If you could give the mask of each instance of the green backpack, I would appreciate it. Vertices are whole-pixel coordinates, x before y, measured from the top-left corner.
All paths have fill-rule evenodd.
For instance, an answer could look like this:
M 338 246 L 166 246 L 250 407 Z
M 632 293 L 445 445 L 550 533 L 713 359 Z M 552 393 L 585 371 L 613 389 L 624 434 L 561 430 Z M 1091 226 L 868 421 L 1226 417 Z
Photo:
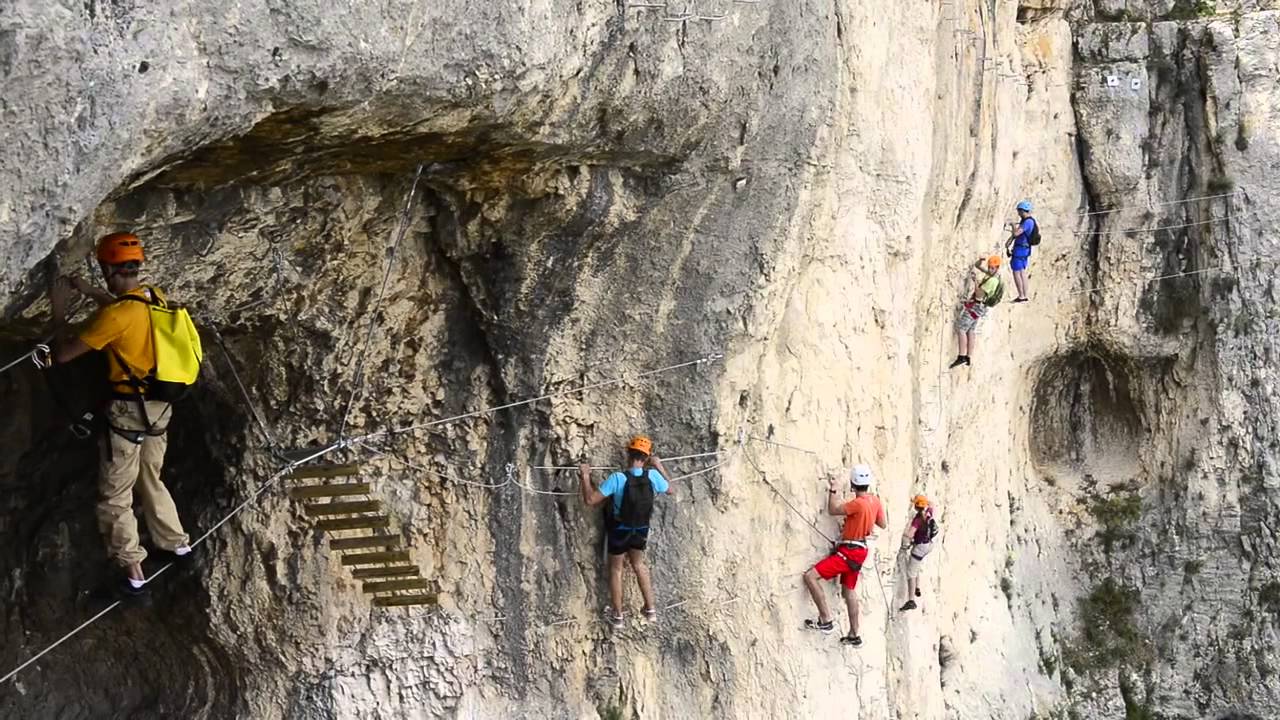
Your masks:
M 1004 282 L 997 277 L 998 282 L 996 288 L 992 291 L 984 296 L 983 302 L 986 307 L 991 308 L 999 304 L 1003 298 L 1004 290 Z

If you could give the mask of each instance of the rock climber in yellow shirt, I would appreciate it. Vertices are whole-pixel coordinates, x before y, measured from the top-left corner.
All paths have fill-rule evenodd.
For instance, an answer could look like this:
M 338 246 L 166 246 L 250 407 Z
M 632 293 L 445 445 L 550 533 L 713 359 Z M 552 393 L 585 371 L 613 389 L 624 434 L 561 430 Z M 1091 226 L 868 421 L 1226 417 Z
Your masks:
M 106 411 L 107 427 L 100 437 L 99 498 L 95 513 L 111 559 L 127 573 L 123 591 L 131 596 L 141 593 L 146 582 L 141 563 L 148 555 L 141 546 L 133 507 L 135 487 L 142 503 L 144 517 L 153 540 L 159 548 L 184 558 L 192 551 L 169 492 L 160 479 L 167 443 L 166 433 L 171 416 L 171 404 L 146 398 L 145 379 L 154 371 L 156 360 L 148 304 L 160 291 L 140 285 L 139 274 L 144 258 L 141 241 L 132 233 L 114 233 L 100 238 L 96 253 L 109 293 L 94 288 L 81 280 L 59 278 L 51 290 L 50 298 L 57 335 L 52 355 L 54 362 L 65 363 L 93 350 L 106 352 L 112 399 Z M 66 310 L 72 291 L 87 294 L 102 306 L 78 335 L 71 334 L 66 327 Z M 126 296 L 134 296 L 144 302 L 122 302 Z

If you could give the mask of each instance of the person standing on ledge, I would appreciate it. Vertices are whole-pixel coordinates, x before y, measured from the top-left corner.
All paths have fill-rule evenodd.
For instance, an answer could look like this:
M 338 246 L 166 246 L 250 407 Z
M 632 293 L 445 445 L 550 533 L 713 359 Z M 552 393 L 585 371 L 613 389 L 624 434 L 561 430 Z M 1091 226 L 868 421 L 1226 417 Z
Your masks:
M 164 300 L 157 289 L 141 285 L 139 275 L 144 258 L 141 241 L 132 233 L 113 233 L 100 238 L 95 252 L 110 295 L 81 282 L 59 277 L 49 291 L 56 336 L 52 357 L 54 363 L 67 363 L 92 350 L 108 351 L 108 376 L 113 398 L 106 410 L 106 426 L 100 439 L 99 499 L 96 511 L 100 531 L 104 536 L 109 557 L 125 570 L 126 581 L 121 590 L 128 595 L 140 595 L 146 582 L 141 564 L 148 554 L 141 546 L 133 506 L 136 486 L 150 534 L 158 547 L 181 558 L 192 551 L 170 494 L 161 478 L 172 406 L 167 402 L 147 399 L 145 379 L 152 374 L 157 363 L 148 304 Z M 88 295 L 102 306 L 78 336 L 67 331 L 66 311 L 73 289 Z
M 999 277 L 1000 256 L 992 255 L 984 260 L 980 258 L 973 266 L 979 275 L 974 290 L 969 299 L 963 303 L 955 322 L 958 348 L 958 355 L 950 365 L 949 370 L 961 365 L 971 365 L 971 354 L 976 346 L 976 330 L 980 321 L 987 313 L 989 309 L 999 303 L 1003 295 L 1003 284 Z
M 624 620 L 622 609 L 624 560 L 630 563 L 643 599 L 643 614 L 646 620 L 656 621 L 657 612 L 650 574 L 645 557 L 649 527 L 655 496 L 664 493 L 674 497 L 665 467 L 653 452 L 653 443 L 647 436 L 634 436 L 627 445 L 625 470 L 611 473 L 598 490 L 592 483 L 589 464 L 579 465 L 581 498 L 588 507 L 600 506 L 608 498 L 612 500 L 605 513 L 606 547 L 609 558 L 609 584 L 611 605 L 605 609 L 605 617 L 613 627 L 621 627 Z
M 840 500 L 836 477 L 830 477 L 827 507 L 828 515 L 844 518 L 841 536 L 830 555 L 817 563 L 803 575 L 803 581 L 818 611 L 818 619 L 805 619 L 804 628 L 828 634 L 834 630 L 834 621 L 819 581 L 839 577 L 850 621 L 850 633 L 840 639 L 841 644 L 857 647 L 863 645 L 859 633 L 859 607 L 856 588 L 861 568 L 868 556 L 867 539 L 874 527 L 887 528 L 887 521 L 884 509 L 879 499 L 870 493 L 872 474 L 869 465 L 859 464 L 852 469 L 850 485 L 855 497 L 847 501 Z
M 1006 242 L 1006 252 L 1010 258 L 1010 266 L 1018 294 L 1013 303 L 1029 302 L 1026 273 L 1033 246 L 1039 244 L 1039 230 L 1037 221 L 1031 216 L 1032 204 L 1028 199 L 1017 203 L 1016 210 L 1020 219 L 1012 225 L 1012 234 Z

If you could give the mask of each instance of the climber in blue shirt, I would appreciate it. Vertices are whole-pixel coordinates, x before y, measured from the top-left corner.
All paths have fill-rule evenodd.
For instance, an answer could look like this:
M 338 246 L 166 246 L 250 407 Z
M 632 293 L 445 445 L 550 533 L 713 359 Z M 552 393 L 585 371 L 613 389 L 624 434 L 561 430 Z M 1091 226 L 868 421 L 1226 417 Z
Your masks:
M 1026 271 L 1032 251 L 1032 246 L 1038 243 L 1039 235 L 1037 221 L 1031 216 L 1032 206 L 1031 201 L 1023 200 L 1015 206 L 1020 220 L 1012 225 L 1012 233 L 1006 243 L 1006 253 L 1011 259 L 1010 266 L 1018 294 L 1013 303 L 1028 302 Z
M 663 494 L 674 496 L 666 469 L 653 450 L 652 440 L 645 436 L 634 436 L 627 445 L 625 470 L 611 473 L 597 489 L 593 484 L 590 475 L 591 467 L 585 464 L 580 466 L 580 486 L 582 501 L 591 508 L 610 500 L 609 509 L 605 514 L 606 547 L 609 559 L 610 606 L 605 609 L 606 620 L 615 627 L 623 626 L 622 602 L 624 562 L 629 563 L 635 573 L 644 603 L 643 616 L 651 622 L 657 619 L 657 612 L 649 569 L 644 555 L 655 496 Z

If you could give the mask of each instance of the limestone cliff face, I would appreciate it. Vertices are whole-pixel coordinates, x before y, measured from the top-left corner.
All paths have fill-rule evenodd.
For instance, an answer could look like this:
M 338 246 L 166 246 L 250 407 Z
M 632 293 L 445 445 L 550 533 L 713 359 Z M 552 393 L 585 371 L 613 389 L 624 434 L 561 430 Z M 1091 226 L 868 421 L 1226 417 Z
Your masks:
M 1268 717 L 1277 701 L 1275 523 L 1274 249 L 1280 12 L 1261 3 L 1065 3 L 676 3 L 663 8 L 568 2 L 476 3 L 428 3 L 56 3 L 18 2 L 0 18 L 5 151 L 0 160 L 5 358 L 41 337 L 47 274 L 79 270 L 96 235 L 130 227 L 148 242 L 148 277 L 194 308 L 210 346 L 204 381 L 173 429 L 169 479 L 189 527 L 201 534 L 253 493 L 279 464 L 268 450 L 333 442 L 355 387 L 347 436 L 440 419 L 620 377 L 618 384 L 384 438 L 331 456 L 360 462 L 442 599 L 439 610 L 376 610 L 282 487 L 270 490 L 201 545 L 196 567 L 158 580 L 150 606 L 112 612 L 0 690 L 4 715 L 244 717 L 810 717 L 837 713 L 865 718 Z M 6 453 L 0 463 L 4 670 L 94 612 L 82 592 L 104 573 L 92 520 L 93 451 L 65 435 L 47 385 L 28 367 L 0 376 Z M 639 429 L 654 435 L 664 456 L 724 451 L 672 466 L 679 475 L 724 465 L 677 483 L 678 500 L 660 504 L 650 548 L 663 620 L 611 634 L 598 621 L 604 593 L 598 517 L 573 498 L 574 478 L 534 466 L 613 462 L 621 439 Z M 863 648 L 852 652 L 799 629 L 810 609 L 797 575 L 824 552 L 823 470 L 873 464 L 891 522 L 861 583 Z M 1002 248 L 1002 225 L 1022 196 L 1035 200 L 1046 240 L 1032 260 L 1032 304 L 998 306 L 986 322 L 972 368 L 948 372 L 955 301 L 968 291 L 967 265 Z M 904 614 L 896 544 L 913 491 L 935 498 L 946 534 L 924 577 L 923 611 Z M 93 367 L 55 377 L 74 405 Z M 267 429 L 258 426 L 231 373 L 237 369 Z M 703 358 L 715 360 L 648 376 L 641 372 Z

